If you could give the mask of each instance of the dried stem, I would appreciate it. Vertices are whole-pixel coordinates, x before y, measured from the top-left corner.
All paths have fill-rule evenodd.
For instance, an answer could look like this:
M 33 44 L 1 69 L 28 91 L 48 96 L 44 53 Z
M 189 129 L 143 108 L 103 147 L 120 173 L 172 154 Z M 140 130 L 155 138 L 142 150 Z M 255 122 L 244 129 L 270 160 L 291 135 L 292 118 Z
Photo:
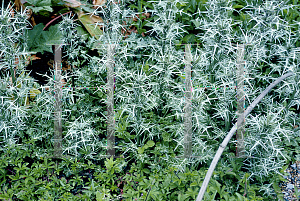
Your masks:
M 191 90 L 191 45 L 185 45 L 185 57 L 186 61 L 185 70 L 185 102 L 186 100 L 185 108 L 185 114 L 184 118 L 185 124 L 184 123 L 185 128 L 184 147 L 184 157 L 187 158 L 191 156 L 192 149 L 191 151 L 192 145 L 192 122 L 191 115 L 192 117 L 191 104 L 192 95 Z

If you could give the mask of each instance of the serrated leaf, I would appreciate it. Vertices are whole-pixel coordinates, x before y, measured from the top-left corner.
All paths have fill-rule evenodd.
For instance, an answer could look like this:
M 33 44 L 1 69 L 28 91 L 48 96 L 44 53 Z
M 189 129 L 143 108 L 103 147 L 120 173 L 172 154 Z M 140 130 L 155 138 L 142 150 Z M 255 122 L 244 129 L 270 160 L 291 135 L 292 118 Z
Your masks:
M 57 25 L 50 26 L 48 31 L 44 31 L 45 39 L 46 39 L 45 44 L 46 45 L 50 46 L 51 47 L 50 43 L 51 44 L 59 44 L 63 42 L 62 39 L 62 34 L 60 30 L 59 29 L 59 24 L 55 24 Z
M 114 163 L 112 156 L 109 160 L 108 157 L 105 162 L 105 165 L 108 170 L 110 170 L 112 167 L 113 169 Z
M 190 34 L 186 35 L 183 39 L 184 42 L 189 43 L 194 41 L 195 35 L 196 34 Z
M 49 46 L 43 45 L 45 46 L 41 46 L 34 48 L 31 49 L 31 52 L 38 53 L 36 52 L 41 52 L 43 55 L 44 51 L 46 51 L 52 53 L 53 53 L 52 48 L 53 47 Z
M 93 13 L 95 10 L 91 7 L 84 5 L 80 5 L 80 8 L 83 8 L 81 9 L 87 13 Z
M 28 9 L 31 9 L 33 13 L 37 13 L 43 10 L 42 7 L 38 7 L 28 6 Z
M 29 49 L 31 49 L 33 47 L 38 45 L 36 38 L 37 39 L 41 37 L 42 37 L 42 32 L 44 25 L 41 23 L 37 24 L 32 30 L 26 30 L 28 37 L 27 44 Z
M 62 39 L 61 41 L 62 36 L 61 32 L 59 30 L 59 25 L 57 24 L 53 26 L 50 26 L 48 31 L 43 31 L 44 25 L 41 23 L 37 24 L 32 30 L 28 30 L 28 45 L 29 51 L 36 52 L 41 52 L 43 53 L 45 51 L 53 53 L 52 46 L 48 44 L 57 44 L 62 43 Z
M 178 201 L 185 201 L 189 196 L 190 195 L 186 195 L 182 194 L 184 195 L 180 194 L 178 196 Z

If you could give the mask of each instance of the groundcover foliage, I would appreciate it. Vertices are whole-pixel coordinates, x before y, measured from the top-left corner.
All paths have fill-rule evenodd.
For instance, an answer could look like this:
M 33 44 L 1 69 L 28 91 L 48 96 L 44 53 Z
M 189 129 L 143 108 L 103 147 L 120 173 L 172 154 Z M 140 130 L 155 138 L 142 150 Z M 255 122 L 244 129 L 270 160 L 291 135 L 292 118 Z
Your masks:
M 245 108 L 275 79 L 289 71 L 295 72 L 295 76 L 288 78 L 265 97 L 246 119 L 245 140 L 247 159 L 234 159 L 235 144 L 233 139 L 220 160 L 205 195 L 205 200 L 274 200 L 275 196 L 282 198 L 278 184 L 282 178 L 284 166 L 299 159 L 297 148 L 299 144 L 299 131 L 293 127 L 299 124 L 299 66 L 298 49 L 299 31 L 299 24 L 289 25 L 277 16 L 292 5 L 279 1 L 258 2 L 254 1 L 242 6 L 249 16 L 242 21 L 234 21 L 230 15 L 237 3 L 223 0 L 203 2 L 206 11 L 195 11 L 193 23 L 199 34 L 193 34 L 193 40 L 188 38 L 182 39 L 187 32 L 187 24 L 177 19 L 180 14 L 188 15 L 184 1 L 163 1 L 147 3 L 151 17 L 142 23 L 151 29 L 133 33 L 127 37 L 122 35 L 122 28 L 134 23 L 130 17 L 143 13 L 139 0 L 138 11 L 125 7 L 125 0 L 116 4 L 112 1 L 108 1 L 94 12 L 101 15 L 105 21 L 102 35 L 97 39 L 85 36 L 83 32 L 79 32 L 73 19 L 67 15 L 62 17 L 62 22 L 52 28 L 62 42 L 69 45 L 62 48 L 71 64 L 78 67 L 73 69 L 73 73 L 63 75 L 68 81 L 66 85 L 85 86 L 105 86 L 107 76 L 106 67 L 109 52 L 108 45 L 114 45 L 116 146 L 116 155 L 125 156 L 117 159 L 101 159 L 101 155 L 106 155 L 106 109 L 107 97 L 104 89 L 78 89 L 62 88 L 63 100 L 63 159 L 51 159 L 47 158 L 53 147 L 51 140 L 53 136 L 54 90 L 53 69 L 46 85 L 51 89 L 46 91 L 44 86 L 40 86 L 24 71 L 26 56 L 29 52 L 27 45 L 26 18 L 25 13 L 17 13 L 12 17 L 10 11 L 1 8 L 1 84 L 0 91 L 1 177 L 1 193 L 0 198 L 18 200 L 104 200 L 113 199 L 118 200 L 117 195 L 122 194 L 123 200 L 195 200 L 210 163 L 218 146 L 235 122 L 236 117 L 236 92 L 234 88 L 236 77 L 236 43 L 245 44 Z M 183 155 L 185 90 L 184 86 L 185 80 L 184 69 L 186 52 L 175 44 L 200 40 L 201 45 L 192 47 L 192 117 L 193 125 L 192 148 L 193 158 L 188 159 L 175 157 Z M 86 52 L 95 47 L 99 55 L 90 57 Z M 141 37 L 140 32 L 150 33 L 148 37 Z M 19 57 L 19 64 L 15 63 L 15 57 Z M 88 61 L 87 65 L 81 66 L 84 60 Z M 29 40 L 32 48 L 34 43 Z M 79 100 L 74 101 L 75 95 Z

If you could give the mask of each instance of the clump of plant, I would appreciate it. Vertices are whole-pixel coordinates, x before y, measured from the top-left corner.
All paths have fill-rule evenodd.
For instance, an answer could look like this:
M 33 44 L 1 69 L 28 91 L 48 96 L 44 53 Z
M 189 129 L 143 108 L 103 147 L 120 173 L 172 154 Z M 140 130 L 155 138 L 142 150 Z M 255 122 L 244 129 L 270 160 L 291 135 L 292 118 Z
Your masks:
M 242 9 L 247 10 L 248 18 L 241 22 L 236 22 L 227 16 L 231 8 L 231 3 L 227 1 L 211 1 L 207 3 L 208 11 L 205 18 L 200 15 L 197 21 L 199 29 L 205 32 L 198 35 L 204 47 L 199 51 L 202 58 L 199 60 L 201 70 L 195 69 L 196 74 L 208 76 L 209 80 L 205 83 L 200 83 L 201 86 L 213 86 L 212 93 L 216 99 L 212 103 L 212 121 L 216 123 L 214 133 L 224 137 L 236 121 L 235 96 L 234 90 L 237 68 L 237 44 L 245 44 L 245 98 L 246 102 L 245 108 L 274 80 L 290 71 L 296 74 L 283 82 L 267 96 L 261 102 L 245 120 L 245 134 L 246 158 L 244 162 L 244 167 L 250 174 L 249 181 L 260 184 L 265 196 L 272 196 L 280 192 L 274 190 L 281 174 L 280 169 L 292 158 L 284 149 L 288 149 L 285 145 L 297 135 L 293 127 L 298 122 L 299 114 L 292 111 L 292 107 L 299 107 L 298 94 L 299 72 L 297 66 L 299 62 L 296 45 L 299 35 L 290 31 L 291 27 L 279 18 L 279 11 L 293 7 L 285 4 L 286 7 L 282 7 L 283 2 L 269 1 L 263 3 L 255 2 L 250 3 Z M 232 25 L 238 26 L 241 31 L 233 32 Z M 233 147 L 225 150 L 226 152 L 234 151 Z M 199 78 L 195 76 L 194 82 L 197 83 Z M 220 125 L 224 120 L 225 126 Z M 232 139 L 232 145 L 236 142 Z
M 10 7 L 4 8 L 2 3 L 0 18 L 1 23 L 0 32 L 0 49 L 1 47 L 0 56 L 0 70 L 1 74 L 0 79 L 0 96 L 1 100 L 0 107 L 1 114 L 0 115 L 0 130 L 2 134 L 1 144 L 2 144 L 1 149 L 5 152 L 6 148 L 14 144 L 17 144 L 18 140 L 23 137 L 23 133 L 26 129 L 26 121 L 28 109 L 28 98 L 30 90 L 36 86 L 31 78 L 24 73 L 24 67 L 28 55 L 26 43 L 27 37 L 25 30 L 28 23 L 26 14 L 26 10 L 20 12 L 15 12 L 13 17 L 13 11 Z

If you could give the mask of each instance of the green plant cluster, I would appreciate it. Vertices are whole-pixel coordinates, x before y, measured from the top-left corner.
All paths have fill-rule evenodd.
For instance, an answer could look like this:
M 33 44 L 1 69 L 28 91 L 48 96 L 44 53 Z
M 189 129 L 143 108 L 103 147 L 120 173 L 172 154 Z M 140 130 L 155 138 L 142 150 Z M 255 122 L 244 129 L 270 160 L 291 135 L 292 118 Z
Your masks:
M 198 55 L 196 48 L 191 53 L 203 58 L 194 63 L 194 80 L 200 87 L 209 84 L 221 84 L 215 80 L 229 76 L 220 66 L 225 59 L 220 57 L 214 60 L 204 54 L 225 53 L 208 45 L 226 40 L 219 35 L 202 37 L 195 36 L 199 33 L 205 34 L 211 31 L 204 26 L 213 26 L 209 14 L 191 16 L 199 11 L 204 12 L 212 9 L 206 1 L 192 1 L 188 4 L 179 1 L 175 4 L 182 14 L 166 3 L 138 1 L 136 5 L 130 0 L 125 8 L 138 9 L 129 14 L 143 13 L 148 9 L 153 10 L 153 16 L 145 22 L 127 21 L 137 27 L 138 34 L 133 34 L 125 40 L 120 39 L 121 18 L 115 5 L 108 1 L 106 13 L 102 13 L 103 18 L 110 20 L 108 28 L 97 42 L 120 42 L 120 47 L 116 53 L 116 97 L 115 101 L 116 137 L 116 155 L 124 156 L 117 159 L 100 159 L 102 155 L 106 155 L 106 90 L 82 89 L 74 91 L 67 88 L 63 88 L 63 115 L 64 159 L 47 159 L 48 154 L 53 147 L 51 141 L 54 125 L 52 118 L 54 110 L 54 102 L 53 91 L 36 94 L 35 103 L 28 108 L 19 98 L 14 101 L 5 99 L 13 93 L 23 98 L 36 83 L 28 76 L 22 74 L 22 65 L 17 72 L 14 83 L 22 82 L 22 86 L 6 89 L 13 70 L 1 77 L 1 99 L 0 134 L 7 137 L 2 140 L 0 169 L 1 185 L 0 198 L 18 200 L 121 200 L 116 197 L 121 194 L 124 200 L 194 200 L 197 196 L 212 157 L 223 137 L 233 124 L 235 108 L 233 104 L 235 90 L 222 93 L 214 89 L 196 89 L 197 97 L 193 102 L 195 106 L 194 112 L 200 111 L 204 114 L 196 113 L 193 126 L 198 130 L 193 142 L 196 143 L 193 150 L 202 157 L 198 160 L 175 159 L 183 153 L 182 142 L 182 115 L 178 106 L 184 105 L 171 99 L 176 100 L 183 96 L 184 73 L 176 71 L 184 66 L 179 59 L 185 57 L 181 47 L 173 48 L 168 44 L 172 37 L 172 43 L 199 43 L 199 47 L 207 50 Z M 247 130 L 248 152 L 254 155 L 252 159 L 243 160 L 234 158 L 235 147 L 233 143 L 226 150 L 214 173 L 204 198 L 206 200 L 272 200 L 283 197 L 278 186 L 287 164 L 299 159 L 298 147 L 300 142 L 299 129 L 286 131 L 292 122 L 299 126 L 299 104 L 295 101 L 299 95 L 294 85 L 290 84 L 293 90 L 282 89 L 275 92 L 263 103 L 263 109 L 259 108 L 253 112 L 263 115 L 246 120 L 258 129 Z M 60 39 L 71 45 L 64 47 L 74 65 L 80 66 L 74 73 L 74 81 L 66 84 L 80 86 L 103 86 L 107 75 L 105 65 L 106 46 L 98 46 L 99 56 L 91 56 L 86 53 L 94 46 L 95 38 L 83 36 L 88 33 L 81 27 L 76 27 L 72 19 L 63 17 L 62 24 L 50 26 L 48 31 L 42 32 L 42 25 L 38 25 L 32 30 L 28 31 L 28 40 L 19 41 L 19 45 L 28 42 L 29 52 L 50 51 L 46 44 Z M 251 82 L 254 90 L 249 92 L 250 100 L 271 81 L 261 79 L 266 75 L 273 78 L 278 77 L 283 68 L 275 72 L 271 71 L 259 64 L 253 71 L 261 72 L 262 76 Z M 267 170 L 267 174 L 262 173 L 260 168 L 255 168 L 267 155 L 274 157 L 270 152 L 276 149 L 280 151 L 280 146 L 285 148 L 282 152 L 284 160 L 280 159 L 274 171 Z M 242 10 L 249 3 L 233 1 L 231 6 L 237 11 L 227 13 L 244 22 L 246 18 Z M 263 144 L 258 138 L 267 138 L 266 132 L 275 133 L 280 137 L 273 150 L 271 145 Z M 51 13 L 51 3 L 43 5 L 36 1 L 28 1 L 34 5 L 34 12 L 46 11 Z M 286 116 L 281 122 L 283 135 L 276 133 L 276 115 Z M 224 34 L 243 34 L 238 27 L 232 31 L 224 30 Z M 144 39 L 139 34 L 152 30 L 152 35 Z M 272 108 L 271 98 L 282 111 Z M 292 24 L 296 14 L 286 16 Z M 14 60 L 7 56 L 10 69 Z M 79 97 L 79 101 L 74 104 L 74 94 Z M 291 47 L 300 47 L 297 40 Z M 54 86 L 53 80 L 49 79 L 50 88 Z M 3 23 L 8 24 L 8 18 L 3 18 Z M 288 97 L 281 105 L 282 96 Z M 201 72 L 200 65 L 208 67 Z M 88 59 L 89 65 L 81 66 Z M 251 30 L 255 24 L 245 28 Z M 216 31 L 226 29 L 221 26 Z M 178 34 L 182 27 L 182 37 Z M 238 17 L 233 15 L 240 10 Z M 278 168 L 278 164 L 285 167 L 282 169 Z M 207 24 L 203 23 L 201 19 L 207 20 Z M 228 5 L 224 2 L 219 7 Z M 279 61 L 271 63 L 280 65 Z M 292 5 L 298 5 L 295 0 Z M 15 32 L 8 33 L 0 33 L 8 35 Z M 214 1 L 211 6 L 218 4 Z M 15 107 L 10 107 L 11 102 Z M 5 46 L 15 45 L 11 43 Z M 251 54 L 247 59 L 251 60 Z
M 172 167 L 166 166 L 163 170 L 151 172 L 147 168 L 141 169 L 136 163 L 132 163 L 131 167 L 125 174 L 120 167 L 125 159 L 106 159 L 103 165 L 97 165 L 89 160 L 81 159 L 65 159 L 53 161 L 46 158 L 33 156 L 34 152 L 28 145 L 26 150 L 17 146 L 12 146 L 7 150 L 6 154 L 1 155 L 1 185 L 3 185 L 0 195 L 1 199 L 24 200 L 98 200 L 118 200 L 121 191 L 123 192 L 122 197 L 126 200 L 144 200 L 148 199 L 159 200 L 194 200 L 198 194 L 199 188 L 205 175 L 205 168 L 202 168 L 198 171 L 187 171 L 183 173 L 177 171 Z M 205 200 L 265 200 L 257 194 L 258 187 L 248 182 L 249 173 L 241 174 L 240 170 L 242 163 L 233 162 L 231 167 L 218 166 L 206 195 Z M 231 191 L 228 191 L 226 186 L 230 186 Z M 247 198 L 242 195 L 247 192 Z M 29 157 L 31 161 L 25 162 Z M 236 183 L 239 184 L 236 189 Z

